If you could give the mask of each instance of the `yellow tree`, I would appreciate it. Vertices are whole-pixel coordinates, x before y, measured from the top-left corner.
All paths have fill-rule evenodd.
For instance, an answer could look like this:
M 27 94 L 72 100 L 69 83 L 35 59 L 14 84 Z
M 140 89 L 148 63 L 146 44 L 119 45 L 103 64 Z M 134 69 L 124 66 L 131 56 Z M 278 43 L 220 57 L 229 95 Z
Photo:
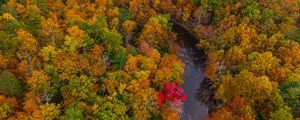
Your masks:
M 279 62 L 280 60 L 275 57 L 271 52 L 266 52 L 264 53 L 263 53 L 258 56 L 257 57 L 251 64 L 248 69 L 250 71 L 253 73 L 257 74 L 258 75 L 269 75 L 271 76 L 272 71 L 277 67 L 279 66 Z
M 100 76 L 104 73 L 106 69 L 105 62 L 102 58 L 103 52 L 104 52 L 104 48 L 103 47 L 98 45 L 94 45 L 94 47 L 93 47 L 88 55 L 90 66 L 89 64 L 88 70 L 89 74 L 96 77 Z
M 154 47 L 158 47 L 162 46 L 166 44 L 167 35 L 166 33 L 167 31 L 163 25 L 161 25 L 159 19 L 155 17 L 153 17 L 149 19 L 149 20 L 144 26 L 143 30 L 138 40 L 138 42 L 145 41 L 150 44 L 150 45 Z
M 81 63 L 86 60 L 81 56 L 77 54 L 73 53 L 61 53 L 57 55 L 56 59 L 55 59 L 53 64 L 57 69 L 58 74 L 58 78 L 61 80 L 71 80 L 77 77 L 75 76 L 87 67 L 84 66 L 81 66 Z
M 240 64 L 245 64 L 246 62 L 246 56 L 243 51 L 244 50 L 236 46 L 234 46 L 230 48 L 225 56 L 225 61 L 226 66 L 236 66 Z
M 45 62 L 52 61 L 54 60 L 57 54 L 56 50 L 55 52 L 55 47 L 48 45 L 50 46 L 44 47 L 40 50 L 39 55 L 42 57 Z
M 220 62 L 218 60 L 218 53 L 216 52 L 210 52 L 209 54 L 208 52 L 207 60 L 205 64 L 207 65 L 204 72 L 205 76 L 211 80 L 215 80 L 217 76 L 218 72 L 218 68 L 220 64 L 219 64 Z
M 139 70 L 138 61 L 139 63 L 139 58 L 143 57 L 140 55 L 134 56 L 130 54 L 127 56 L 127 60 L 125 64 L 124 69 L 126 72 L 130 74 L 135 72 Z
M 222 82 L 219 86 L 216 93 L 217 98 L 218 98 L 226 102 L 237 96 L 241 96 L 251 103 L 258 102 L 265 100 L 270 97 L 273 90 L 273 83 L 269 81 L 269 78 L 265 76 L 256 77 L 254 74 L 246 70 L 243 70 L 233 78 L 231 75 L 224 75 L 222 78 Z
M 131 20 L 128 20 L 124 22 L 122 26 L 123 26 L 123 29 L 125 33 L 125 43 L 126 45 L 130 43 L 131 43 L 131 39 L 135 28 L 136 27 L 136 23 L 135 22 Z
M 150 112 L 155 113 L 157 109 L 158 105 L 156 101 L 156 94 L 154 89 L 150 87 L 150 82 L 146 79 L 142 80 L 133 80 L 129 83 L 127 88 L 125 89 L 129 91 L 129 93 L 127 97 L 130 99 L 132 107 L 133 107 L 134 111 L 134 119 L 138 119 L 143 120 L 148 119 L 150 116 Z
M 39 99 L 35 99 L 39 101 L 37 102 L 42 102 L 44 101 L 49 102 L 50 100 L 51 99 L 43 96 L 47 96 L 48 93 L 49 95 L 50 83 L 51 85 L 50 81 L 47 76 L 43 71 L 33 71 L 31 77 L 28 78 L 27 83 L 29 86 L 30 91 L 32 91 L 35 96 Z
M 154 79 L 151 81 L 157 86 L 162 86 L 166 83 L 173 82 L 177 82 L 175 83 L 182 84 L 183 82 L 181 77 L 183 74 L 184 68 L 183 63 L 176 57 L 178 56 L 172 55 L 167 54 L 163 56 L 160 62 L 158 70 L 156 71 Z
M 50 103 L 51 104 L 47 103 L 43 105 L 41 105 L 39 106 L 40 110 L 38 110 L 33 113 L 34 115 L 35 116 L 39 116 L 41 117 L 36 117 L 34 118 L 36 119 L 40 119 L 49 120 L 58 119 L 60 116 L 61 112 L 60 108 L 60 104 Z
M 64 45 L 66 46 L 66 50 L 71 52 L 75 52 L 78 48 L 80 48 L 84 46 L 84 36 L 85 32 L 82 30 L 78 28 L 80 27 L 76 26 L 73 26 L 67 29 L 67 31 L 68 35 L 65 36 L 65 40 Z
M 34 37 L 28 32 L 22 29 L 18 30 L 17 31 L 17 37 L 15 39 L 19 41 L 21 43 L 21 47 L 20 45 L 19 50 L 17 54 L 19 58 L 25 60 L 29 61 L 30 64 L 32 57 L 33 59 L 33 55 L 37 52 L 38 48 L 38 43 Z
M 61 86 L 62 95 L 64 99 L 64 105 L 68 106 L 69 105 L 73 103 L 80 102 L 80 100 L 85 100 L 93 94 L 92 89 L 93 91 L 93 86 L 95 82 L 94 79 L 88 78 L 87 76 L 83 75 L 79 76 L 81 77 L 77 77 L 71 80 L 70 80 L 68 84 L 62 87 Z
M 60 45 L 62 43 L 60 43 L 63 38 L 63 32 L 61 28 L 61 25 L 60 25 L 55 13 L 52 13 L 48 16 L 52 16 L 50 18 L 42 19 L 41 27 L 40 32 L 41 35 L 45 43 L 42 44 L 51 43 L 52 43 L 52 42 L 56 44 L 56 45 Z

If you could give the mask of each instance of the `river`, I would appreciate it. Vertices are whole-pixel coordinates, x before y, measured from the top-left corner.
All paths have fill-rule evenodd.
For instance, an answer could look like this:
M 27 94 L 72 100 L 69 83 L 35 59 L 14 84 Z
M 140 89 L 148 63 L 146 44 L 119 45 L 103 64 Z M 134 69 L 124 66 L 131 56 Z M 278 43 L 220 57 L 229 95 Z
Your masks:
M 196 98 L 196 95 L 200 92 L 196 91 L 199 89 L 200 85 L 204 79 L 204 77 L 203 72 L 201 68 L 203 68 L 203 54 L 195 48 L 195 44 L 198 42 L 194 38 L 185 31 L 182 30 L 182 29 L 175 26 L 173 31 L 177 32 L 178 43 L 180 44 L 180 57 L 183 61 L 185 65 L 183 79 L 184 81 L 183 88 L 188 97 L 183 106 L 183 111 L 181 114 L 181 120 L 202 120 L 208 113 L 208 107 L 203 103 Z

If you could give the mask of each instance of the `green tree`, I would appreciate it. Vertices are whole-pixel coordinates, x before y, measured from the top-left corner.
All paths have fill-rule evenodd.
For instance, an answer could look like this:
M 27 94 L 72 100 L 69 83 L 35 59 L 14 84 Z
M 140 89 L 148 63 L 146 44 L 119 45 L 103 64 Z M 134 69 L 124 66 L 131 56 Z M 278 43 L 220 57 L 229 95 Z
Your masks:
M 250 5 L 248 5 L 243 9 L 241 13 L 243 16 L 244 17 L 246 17 L 251 20 L 255 20 L 260 19 L 260 10 L 258 8 L 259 3 L 258 5 L 258 3 L 254 3 Z
M 126 113 L 128 111 L 128 107 L 121 101 L 117 99 L 113 99 L 112 101 L 108 101 L 100 105 L 96 105 L 96 110 L 93 112 L 94 118 L 101 120 L 125 120 L 129 119 Z
M 67 108 L 66 108 L 65 113 L 62 117 L 61 115 L 61 119 L 64 120 L 84 120 L 84 116 L 83 115 L 82 110 L 77 104 L 73 104 L 75 105 L 72 105 Z
M 270 120 L 293 120 L 293 117 L 291 113 L 290 112 L 290 108 L 286 106 L 285 106 L 281 108 L 280 108 L 276 111 L 271 113 L 270 116 Z
M 105 51 L 107 55 L 111 57 L 117 53 L 118 53 L 118 51 L 120 47 L 123 43 L 122 36 L 121 34 L 114 30 L 111 31 L 107 29 L 103 29 L 105 30 L 102 32 L 101 38 L 101 42 L 106 51 Z
M 300 97 L 300 84 L 299 80 L 292 80 L 294 81 L 290 81 L 285 83 L 280 86 L 280 89 L 283 97 L 288 106 L 290 107 L 292 111 L 295 111 L 299 105 L 300 103 L 299 99 Z
M 21 88 L 20 81 L 16 79 L 14 75 L 11 73 L 7 71 L 2 71 L 0 74 L 0 90 L 1 94 L 7 95 L 10 96 L 17 96 L 21 94 Z
M 4 55 L 9 55 L 13 54 L 16 50 L 17 47 L 18 49 L 18 45 L 19 45 L 17 41 L 11 39 L 7 33 L 3 31 L 0 31 L 0 44 L 1 42 L 0 47 L 0 49 Z

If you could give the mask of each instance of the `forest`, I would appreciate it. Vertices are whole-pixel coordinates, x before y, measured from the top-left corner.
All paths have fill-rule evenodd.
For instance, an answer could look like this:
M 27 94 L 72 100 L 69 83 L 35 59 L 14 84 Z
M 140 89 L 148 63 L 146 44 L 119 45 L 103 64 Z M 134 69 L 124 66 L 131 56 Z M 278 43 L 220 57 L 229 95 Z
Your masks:
M 182 119 L 183 105 L 188 98 L 182 87 L 183 82 L 184 63 L 179 56 L 178 34 L 173 29 L 175 25 L 180 26 L 197 40 L 196 48 L 202 51 L 205 58 L 203 71 L 206 79 L 213 85 L 213 99 L 218 102 L 203 119 L 208 120 L 287 120 L 300 119 L 300 0 L 294 0 L 0 0 L 0 120 L 104 120 L 177 120 Z

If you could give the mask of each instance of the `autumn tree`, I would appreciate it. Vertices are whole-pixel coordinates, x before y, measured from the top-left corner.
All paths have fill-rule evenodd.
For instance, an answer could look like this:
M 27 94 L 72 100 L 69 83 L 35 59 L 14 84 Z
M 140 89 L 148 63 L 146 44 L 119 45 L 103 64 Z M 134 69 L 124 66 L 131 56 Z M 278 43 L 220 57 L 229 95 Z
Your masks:
M 71 51 L 69 52 L 74 52 L 78 49 L 84 46 L 84 31 L 78 28 L 80 27 L 77 26 L 73 26 L 67 29 L 67 31 L 68 35 L 65 36 L 65 40 L 64 45 L 66 46 L 66 50 Z
M 88 71 L 90 75 L 95 76 L 100 76 L 104 73 L 106 69 L 105 62 L 103 59 L 104 49 L 103 47 L 98 45 L 94 45 L 94 46 L 91 50 L 88 56 L 90 63 L 89 61 L 90 65 L 88 67 Z
M 124 96 L 129 97 L 129 99 L 131 102 L 132 107 L 134 110 L 133 117 L 136 119 L 148 119 L 150 116 L 149 112 L 157 112 L 157 108 L 156 95 L 154 89 L 150 87 L 150 82 L 146 79 L 142 79 L 144 80 L 133 80 L 129 82 L 128 87 L 126 87 L 126 90 L 130 91 L 128 92 L 130 93 Z
M 153 79 L 153 83 L 158 86 L 162 86 L 166 83 L 171 82 L 175 82 L 179 84 L 183 83 L 182 82 L 182 78 L 180 76 L 184 75 L 183 74 L 183 65 L 178 58 L 174 55 L 164 55 L 161 60 L 159 65 L 159 69 L 157 70 L 155 74 L 155 78 Z
M 69 83 L 61 88 L 62 93 L 63 91 L 62 95 L 64 98 L 64 104 L 68 105 L 74 102 L 77 102 L 81 100 L 85 100 L 89 97 L 92 96 L 93 92 L 92 93 L 93 87 L 93 83 L 94 83 L 93 79 L 89 78 L 86 76 L 83 75 L 78 78 L 75 78 L 69 81 Z
M 226 119 L 231 120 L 239 119 L 250 120 L 254 120 L 254 113 L 251 107 L 249 102 L 241 97 L 236 97 L 231 101 L 226 103 L 223 107 L 219 109 L 215 112 L 207 119 L 210 120 L 222 120 Z
M 108 101 L 100 105 L 95 105 L 95 111 L 93 112 L 94 118 L 96 118 L 101 120 L 108 119 L 106 120 L 123 119 L 129 119 L 126 113 L 128 110 L 127 106 L 121 101 L 117 99 L 113 99 L 112 101 Z
M 237 75 L 233 78 L 231 75 L 223 76 L 222 78 L 222 82 L 220 85 L 216 94 L 218 98 L 222 99 L 223 101 L 227 101 L 235 97 L 240 96 L 244 97 L 247 100 L 251 103 L 255 102 L 256 101 L 262 101 L 270 97 L 273 89 L 272 83 L 267 76 L 263 76 L 257 77 L 252 73 L 246 70 L 243 70 Z M 250 88 L 246 87 L 248 86 L 252 86 Z
M 267 52 L 263 53 L 257 56 L 255 60 L 253 61 L 249 67 L 249 71 L 250 71 L 257 74 L 258 75 L 266 75 L 270 74 L 273 69 L 279 65 L 279 60 L 275 57 L 273 56 L 271 52 Z
M 57 69 L 58 74 L 58 78 L 61 80 L 71 80 L 75 78 L 76 78 L 77 74 L 78 73 L 82 71 L 83 69 L 87 69 L 83 66 L 81 68 L 81 63 L 85 61 L 82 56 L 79 55 L 74 53 L 64 53 L 66 54 L 61 53 L 60 55 L 59 53 L 54 61 L 54 65 Z
M 5 119 L 9 117 L 12 112 L 10 108 L 7 104 L 1 104 L 0 107 L 0 114 L 1 112 L 0 117 L 1 119 Z
M 184 101 L 188 98 L 181 87 L 176 85 L 176 83 L 166 83 L 163 87 L 162 91 L 157 94 L 157 97 L 158 103 L 162 110 L 161 109 L 162 113 L 161 114 L 164 119 L 179 119 L 179 113 L 181 113 L 182 106 Z
M 33 113 L 36 114 L 41 114 L 41 117 L 37 119 L 46 119 L 48 120 L 55 119 L 59 118 L 59 116 L 61 113 L 60 109 L 60 105 L 59 104 L 57 105 L 54 103 L 47 103 L 43 105 L 41 105 L 39 106 L 41 110 L 37 111 L 40 113 Z
M 50 46 L 44 47 L 40 50 L 40 53 L 38 54 L 42 57 L 45 62 L 52 61 L 54 60 L 57 54 L 56 50 L 55 52 L 55 47 L 48 45 Z
M 140 36 L 137 42 L 145 41 L 151 45 L 151 46 L 155 47 L 162 46 L 166 43 L 166 39 L 167 35 L 166 36 L 167 28 L 165 27 L 161 24 L 159 23 L 161 22 L 159 18 L 157 17 L 153 17 L 149 19 L 149 20 L 146 24 L 143 29 L 143 31 Z
M 130 43 L 131 43 L 132 36 L 134 31 L 133 32 L 134 28 L 135 30 L 136 24 L 135 22 L 131 20 L 128 20 L 123 23 L 123 27 L 125 34 L 125 43 L 126 45 Z
M 38 41 L 27 31 L 21 29 L 17 31 L 17 37 L 15 39 L 20 42 L 21 46 L 20 44 L 19 50 L 17 54 L 20 59 L 23 59 L 28 61 L 28 64 L 29 62 L 30 64 L 33 57 L 33 53 L 34 55 L 37 51 L 38 47 Z
M 28 84 L 30 88 L 29 89 L 40 99 L 38 99 L 40 103 L 45 102 L 43 101 L 47 102 L 50 102 L 51 98 L 52 98 L 51 93 L 51 89 L 50 87 L 51 83 L 49 79 L 46 74 L 42 71 L 33 71 L 33 72 L 30 78 L 28 78 L 27 83 Z
M 51 43 L 55 43 L 55 44 L 60 46 L 62 44 L 60 43 L 62 38 L 63 38 L 63 32 L 61 28 L 61 24 L 60 26 L 58 19 L 57 18 L 57 14 L 53 13 L 48 16 L 52 16 L 50 18 L 46 19 L 42 19 L 41 28 L 40 33 L 43 38 L 44 38 L 44 43 L 42 44 Z
M 22 91 L 21 87 L 20 82 L 17 78 L 16 80 L 15 76 L 10 72 L 6 71 L 2 71 L 0 75 L 0 90 L 1 94 L 3 94 L 9 96 L 17 96 L 21 94 L 21 89 Z

